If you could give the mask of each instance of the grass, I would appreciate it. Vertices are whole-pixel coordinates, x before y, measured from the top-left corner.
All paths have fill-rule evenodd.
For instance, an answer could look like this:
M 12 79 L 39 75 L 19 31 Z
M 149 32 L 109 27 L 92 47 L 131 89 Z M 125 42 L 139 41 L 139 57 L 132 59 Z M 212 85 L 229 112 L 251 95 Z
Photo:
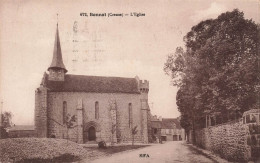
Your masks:
M 87 151 L 82 147 L 76 143 L 62 139 L 44 138 L 10 138 L 8 139 L 0 139 L 0 162 L 33 162 L 31 163 L 38 162 L 69 162 L 81 160 L 83 158 L 87 155 Z
M 33 158 L 26 159 L 26 158 L 19 161 L 17 162 L 32 163 L 50 163 L 54 162 L 52 163 L 63 162 L 73 162 L 81 160 L 81 158 L 80 157 L 69 154 L 62 154 L 62 155 L 55 157 L 54 156 L 51 160 L 49 157 L 49 159 Z

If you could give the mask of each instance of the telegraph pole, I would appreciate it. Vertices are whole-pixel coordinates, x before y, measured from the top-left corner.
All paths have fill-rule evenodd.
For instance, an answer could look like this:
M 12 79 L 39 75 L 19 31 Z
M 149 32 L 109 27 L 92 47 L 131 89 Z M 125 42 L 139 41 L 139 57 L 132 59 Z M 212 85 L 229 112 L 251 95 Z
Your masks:
M 151 104 L 151 109 L 149 110 L 153 110 L 153 102 L 152 102 L 148 104 Z

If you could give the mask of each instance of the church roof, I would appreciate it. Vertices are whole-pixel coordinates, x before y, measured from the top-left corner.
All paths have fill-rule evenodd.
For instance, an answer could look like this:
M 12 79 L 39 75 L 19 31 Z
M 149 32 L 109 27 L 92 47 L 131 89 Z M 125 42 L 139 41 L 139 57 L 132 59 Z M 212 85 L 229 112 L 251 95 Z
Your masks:
M 51 81 L 46 78 L 45 80 L 46 86 L 50 91 L 55 92 L 85 92 L 104 93 L 129 93 L 133 94 L 140 93 L 138 87 L 138 83 L 136 79 L 134 78 L 111 77 L 96 76 L 92 76 L 76 75 L 66 74 L 65 76 L 65 80 L 63 81 Z
M 53 57 L 52 62 L 49 68 L 48 69 L 48 70 L 52 68 L 61 68 L 65 70 L 65 74 L 67 71 L 63 62 L 61 48 L 59 35 L 58 24 L 57 25 L 55 40 L 54 45 Z

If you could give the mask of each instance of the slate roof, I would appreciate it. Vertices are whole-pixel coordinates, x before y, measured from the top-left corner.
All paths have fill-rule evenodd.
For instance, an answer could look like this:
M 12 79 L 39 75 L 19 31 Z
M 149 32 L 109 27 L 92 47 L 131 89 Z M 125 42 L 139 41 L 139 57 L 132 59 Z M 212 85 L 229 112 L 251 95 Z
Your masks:
M 66 73 L 67 71 L 63 62 L 62 55 L 61 47 L 60 42 L 58 27 L 58 23 L 57 26 L 56 32 L 54 45 L 53 56 L 52 62 L 49 68 L 48 69 L 48 70 L 52 68 L 60 68 L 65 70 Z
M 180 123 L 178 119 L 176 118 L 163 118 L 162 121 L 162 128 L 165 129 L 174 129 L 176 125 L 177 130 L 178 129 L 182 129 L 182 126 L 181 128 Z
M 65 81 L 50 81 L 46 78 L 45 80 L 46 86 L 49 90 L 49 91 L 56 92 L 85 92 L 104 93 L 121 93 L 138 94 L 140 93 L 138 87 L 138 83 L 136 79 L 134 78 L 111 77 L 96 76 L 92 76 L 76 75 L 66 74 L 65 77 Z
M 28 130 L 34 130 L 35 128 L 35 126 L 31 125 L 16 125 L 11 127 L 10 128 L 9 126 L 8 131 L 13 131 Z

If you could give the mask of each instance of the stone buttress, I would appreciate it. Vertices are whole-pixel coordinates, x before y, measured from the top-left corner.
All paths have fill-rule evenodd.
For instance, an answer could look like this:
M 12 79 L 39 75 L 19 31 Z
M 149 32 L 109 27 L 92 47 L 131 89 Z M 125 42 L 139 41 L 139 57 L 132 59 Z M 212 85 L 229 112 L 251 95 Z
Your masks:
M 141 121 L 142 119 L 141 125 L 141 129 L 142 139 L 143 143 L 148 143 L 148 122 L 149 110 L 148 99 L 149 85 L 149 81 L 145 80 L 144 81 L 140 80 L 139 85 L 140 93 L 141 93 L 140 97 L 141 107 Z

